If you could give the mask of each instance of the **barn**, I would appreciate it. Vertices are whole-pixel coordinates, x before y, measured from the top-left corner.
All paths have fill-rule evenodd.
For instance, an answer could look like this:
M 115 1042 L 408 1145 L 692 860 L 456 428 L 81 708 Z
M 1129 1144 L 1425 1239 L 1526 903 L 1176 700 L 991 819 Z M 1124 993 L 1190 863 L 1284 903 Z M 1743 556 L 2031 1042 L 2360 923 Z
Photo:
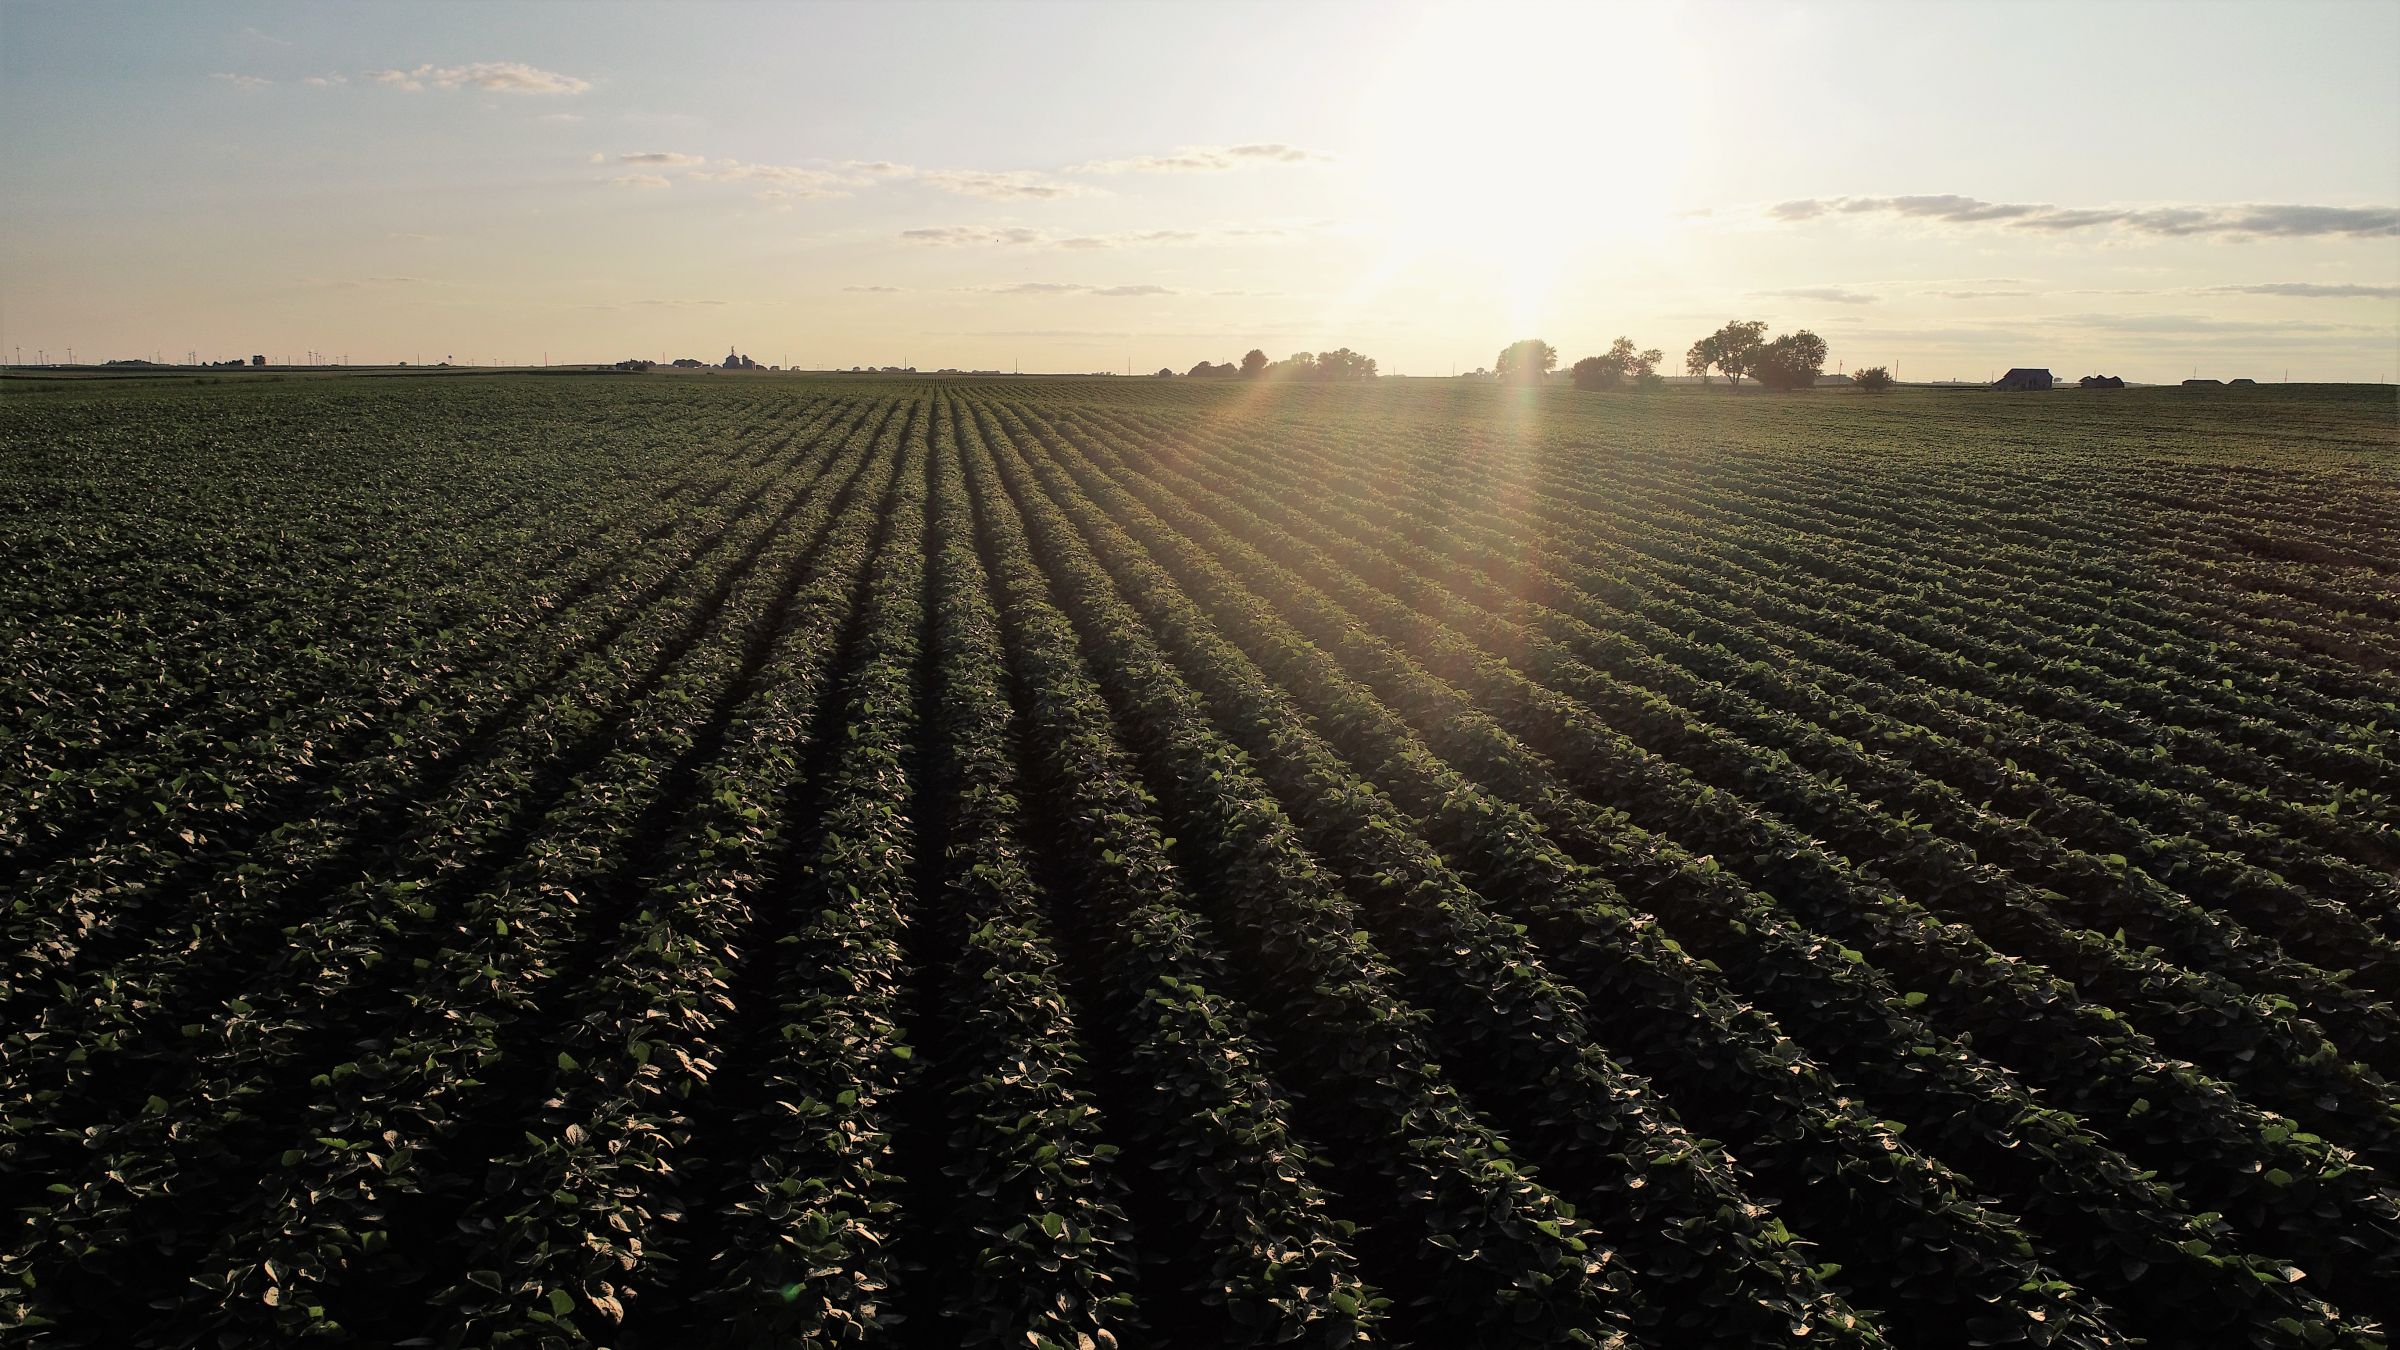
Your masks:
M 2002 390 L 2051 390 L 2054 382 L 2052 374 L 2047 368 L 2013 368 L 1993 383 L 1992 388 Z

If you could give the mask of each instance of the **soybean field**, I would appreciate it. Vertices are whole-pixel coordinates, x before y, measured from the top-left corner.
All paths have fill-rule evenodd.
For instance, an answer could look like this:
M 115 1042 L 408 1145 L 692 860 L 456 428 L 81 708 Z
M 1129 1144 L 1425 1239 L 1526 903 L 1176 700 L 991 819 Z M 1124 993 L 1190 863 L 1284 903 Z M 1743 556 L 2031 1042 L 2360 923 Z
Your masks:
M 2389 389 L 1604 394 L 1432 380 L 1315 387 L 1204 380 L 455 375 L 16 384 L 0 402 L 0 1329 L 31 1346 L 1581 1346 L 2379 1346 L 2400 1308 L 2400 439 Z

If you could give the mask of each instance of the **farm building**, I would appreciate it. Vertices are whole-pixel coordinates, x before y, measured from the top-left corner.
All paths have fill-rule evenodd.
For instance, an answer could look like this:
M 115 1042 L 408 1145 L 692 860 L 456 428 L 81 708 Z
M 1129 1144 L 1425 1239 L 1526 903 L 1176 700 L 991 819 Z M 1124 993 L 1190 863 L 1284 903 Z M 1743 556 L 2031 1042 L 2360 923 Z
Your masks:
M 2222 382 L 2214 379 L 2196 378 L 2190 378 L 2181 382 L 2184 387 L 2220 387 Z
M 2238 377 L 2227 381 L 2228 386 L 2256 386 L 2257 380 L 2247 377 Z
M 2055 382 L 2051 373 L 2047 368 L 2013 368 L 1992 384 L 1992 388 L 2002 390 L 2050 390 Z

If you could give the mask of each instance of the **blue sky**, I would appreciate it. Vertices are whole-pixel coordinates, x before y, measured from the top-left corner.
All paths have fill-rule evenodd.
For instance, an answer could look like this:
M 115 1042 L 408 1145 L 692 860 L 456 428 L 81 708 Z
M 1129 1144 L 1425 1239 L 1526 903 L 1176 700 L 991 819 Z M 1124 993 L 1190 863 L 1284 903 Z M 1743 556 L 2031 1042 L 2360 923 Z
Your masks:
M 1731 316 L 1821 332 L 1844 364 L 1898 363 L 1903 377 L 1971 376 L 2019 363 L 2130 375 L 2391 379 L 2400 362 L 2400 4 L 1451 6 L 958 4 L 0 5 L 0 357 L 245 355 L 554 361 L 721 354 L 730 343 L 767 362 L 1136 370 L 1346 345 L 1418 375 L 1484 364 L 1510 339 L 1542 335 L 1572 359 L 1623 333 L 1675 353 Z

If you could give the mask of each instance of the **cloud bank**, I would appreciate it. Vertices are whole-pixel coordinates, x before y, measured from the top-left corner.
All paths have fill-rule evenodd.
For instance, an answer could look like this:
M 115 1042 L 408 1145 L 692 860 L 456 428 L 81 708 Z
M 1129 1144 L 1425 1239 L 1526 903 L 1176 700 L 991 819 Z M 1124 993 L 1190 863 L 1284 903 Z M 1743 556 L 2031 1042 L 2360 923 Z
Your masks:
M 558 95 L 586 93 L 592 86 L 587 80 L 537 68 L 521 62 L 479 62 L 463 65 L 441 66 L 426 63 L 410 69 L 384 69 L 365 72 L 365 79 L 405 91 L 473 89 L 478 91 L 522 95 Z
M 1171 153 L 1091 162 L 1070 167 L 1067 172 L 1092 174 L 1221 172 L 1260 165 L 1323 163 L 1332 160 L 1329 155 L 1282 143 L 1254 143 L 1222 147 L 1188 146 Z
M 2064 207 L 2043 203 L 2004 203 L 1953 194 L 1903 196 L 1807 198 L 1785 201 L 1763 208 L 1768 220 L 1789 224 L 1843 216 L 1876 216 L 1949 226 L 1991 226 L 2058 234 L 2106 228 L 2156 238 L 2216 238 L 2237 239 L 2329 237 L 2370 238 L 2400 237 L 2400 210 L 2392 207 L 2279 204 L 2188 205 L 2135 208 Z
M 1801 299 L 1841 305 L 1864 305 L 1876 303 L 1880 297 L 1870 293 L 1830 286 L 1782 289 L 1759 292 L 1762 296 L 1781 298 Z
M 1214 226 L 1202 228 L 1172 228 L 1061 236 L 1028 227 L 956 225 L 912 228 L 900 231 L 897 237 L 906 242 L 950 246 L 1052 246 L 1063 249 L 1087 251 L 1139 246 L 1186 245 L 1290 240 L 1308 231 L 1309 226 Z
M 2326 284 L 2299 282 L 2284 282 L 2208 287 L 2207 294 L 2241 294 L 2309 298 L 2372 298 L 2385 299 L 2400 298 L 2400 286 L 2362 284 L 2358 283 Z
M 1024 282 L 1006 285 L 976 288 L 990 294 L 1082 294 L 1105 297 L 1138 297 L 1171 295 L 1177 293 L 1168 287 L 1152 284 L 1133 284 L 1102 287 L 1081 283 L 1047 282 Z
M 936 170 L 913 174 L 915 180 L 946 192 L 995 200 L 1051 200 L 1086 195 L 1090 190 L 1079 185 L 1054 181 L 1026 171 Z M 906 166 L 890 165 L 885 170 L 893 176 L 907 175 Z

